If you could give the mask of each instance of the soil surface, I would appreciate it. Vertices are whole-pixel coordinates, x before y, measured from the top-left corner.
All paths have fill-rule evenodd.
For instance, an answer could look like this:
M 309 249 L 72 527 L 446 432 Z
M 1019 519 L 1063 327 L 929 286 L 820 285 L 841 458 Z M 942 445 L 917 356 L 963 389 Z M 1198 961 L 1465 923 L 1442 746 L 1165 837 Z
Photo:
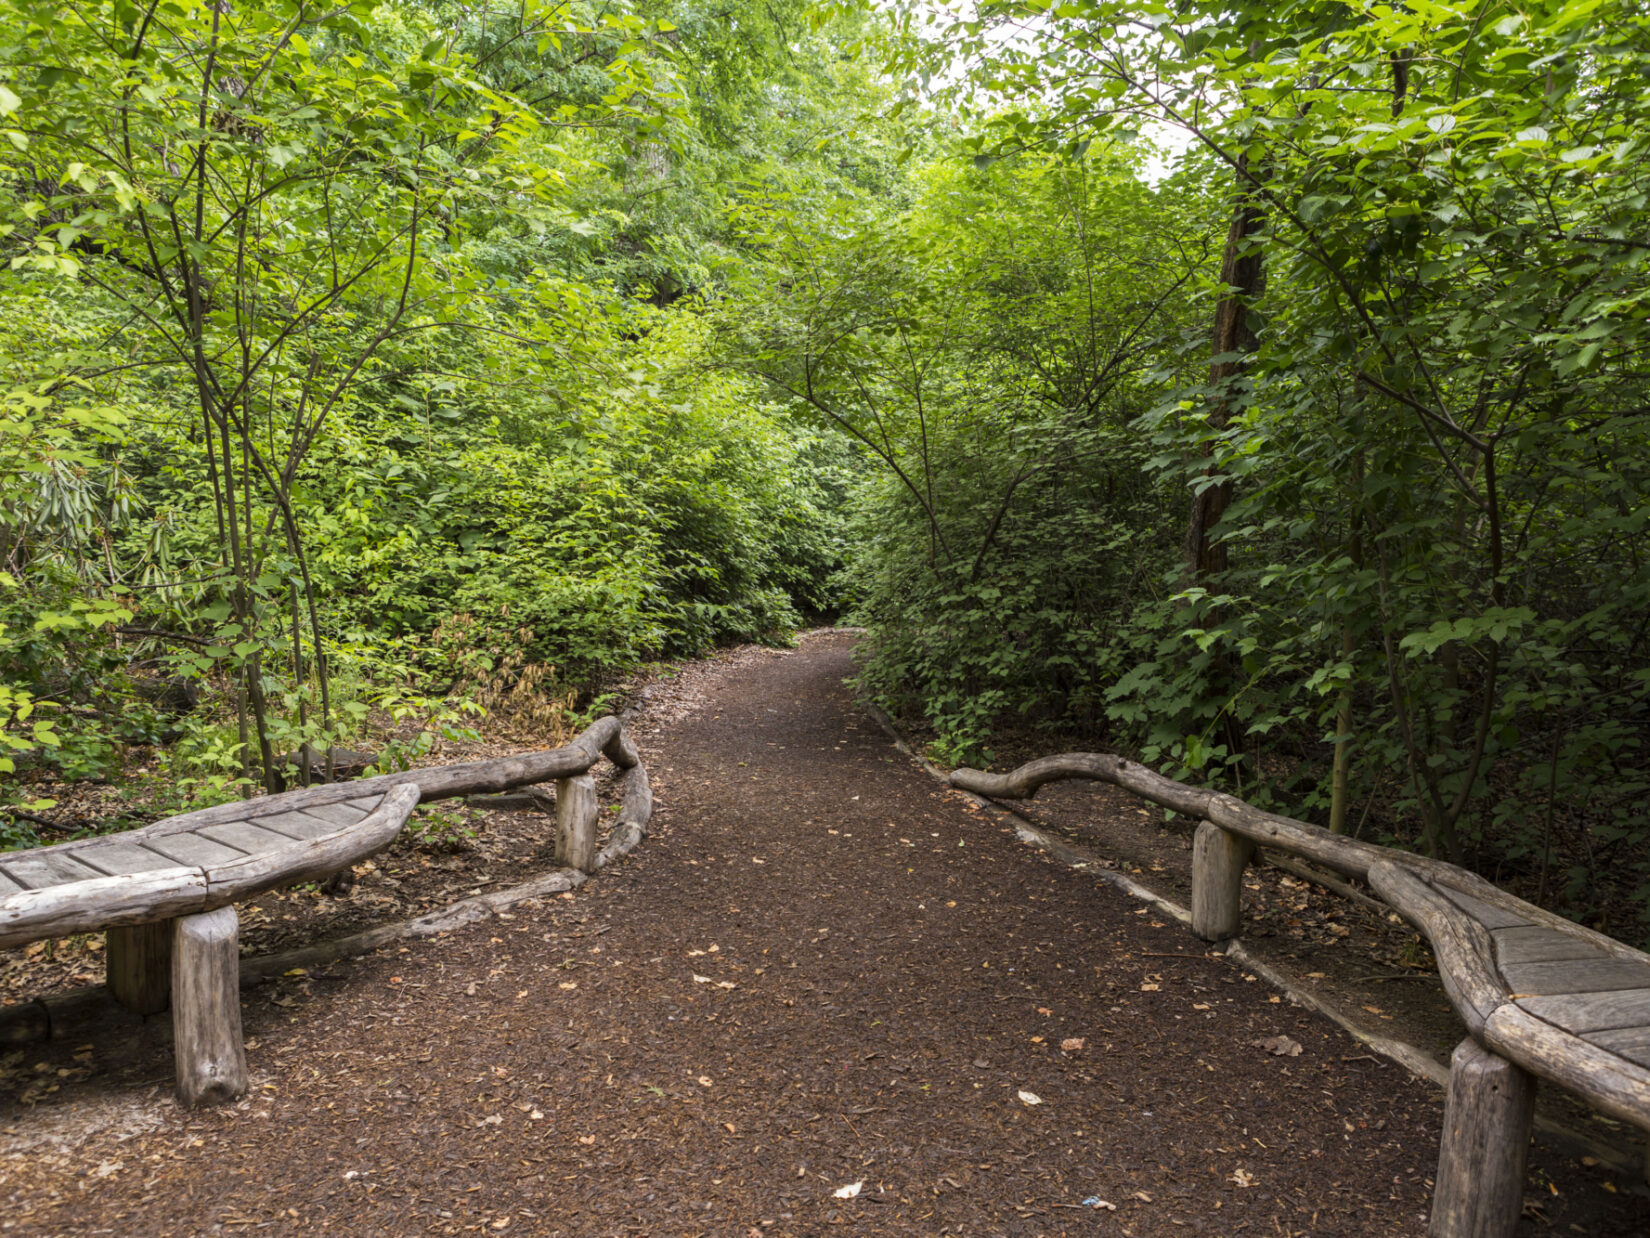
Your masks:
M 813 636 L 797 652 L 749 651 L 701 669 L 694 687 L 652 697 L 638 729 L 659 802 L 653 835 L 630 857 L 573 894 L 244 994 L 252 1090 L 239 1104 L 191 1113 L 171 1103 L 169 1049 L 154 1026 L 0 1056 L 0 1233 L 174 1235 L 268 1232 L 373 1234 L 810 1235 L 832 1231 L 922 1235 L 1422 1235 L 1442 1094 L 1276 994 L 1151 910 L 1015 841 L 1011 830 L 933 782 L 895 749 L 846 688 L 851 637 Z M 1643 1201 L 1610 1190 L 1536 1146 L 1526 1231 L 1615 1235 L 1643 1232 Z

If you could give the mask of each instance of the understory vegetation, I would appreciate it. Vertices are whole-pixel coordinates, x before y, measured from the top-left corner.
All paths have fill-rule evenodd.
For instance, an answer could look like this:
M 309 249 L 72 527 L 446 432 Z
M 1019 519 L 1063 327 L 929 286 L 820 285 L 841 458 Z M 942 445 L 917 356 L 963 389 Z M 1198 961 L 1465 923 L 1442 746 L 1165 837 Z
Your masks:
M 862 686 L 958 762 L 1098 745 L 1339 830 L 1464 861 L 1529 897 L 1638 942 L 1650 932 L 1650 470 L 1646 18 L 1626 4 L 1384 9 L 1014 0 L 985 7 L 741 4 L 710 12 L 681 0 L 531 5 L 499 13 L 423 0 L 312 9 L 291 2 L 56 5 L 0 0 L 0 242 L 7 263 L 0 344 L 0 842 L 20 846 L 122 823 L 54 817 L 51 786 L 152 764 L 178 803 L 276 788 L 374 725 L 380 761 L 406 761 L 490 709 L 558 740 L 638 665 L 845 617 L 864 626 Z

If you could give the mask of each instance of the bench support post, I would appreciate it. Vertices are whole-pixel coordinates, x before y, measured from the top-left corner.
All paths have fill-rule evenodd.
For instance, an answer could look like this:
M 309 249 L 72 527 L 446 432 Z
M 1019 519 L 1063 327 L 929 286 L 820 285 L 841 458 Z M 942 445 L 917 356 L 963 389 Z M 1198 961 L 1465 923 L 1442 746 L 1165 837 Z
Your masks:
M 232 905 L 211 912 L 182 917 L 175 921 L 172 966 L 174 1048 L 179 1095 L 185 1105 L 213 1104 L 240 1096 L 249 1084 L 242 1037 L 239 989 L 238 917 Z
M 1521 1214 L 1526 1161 L 1531 1132 L 1536 1080 L 1519 1067 L 1491 1053 L 1469 1038 L 1457 1047 L 1452 1057 L 1428 1238 L 1511 1238 Z
M 112 996 L 125 1008 L 139 1015 L 156 1014 L 166 1009 L 170 1001 L 172 952 L 174 929 L 171 919 L 107 929 L 105 946 L 106 986 Z
M 556 784 L 556 814 L 557 824 L 555 856 L 557 864 L 586 873 L 592 872 L 597 851 L 597 824 L 601 810 L 593 778 L 587 773 L 575 777 L 559 779 Z
M 1218 941 L 1238 936 L 1242 930 L 1241 897 L 1243 873 L 1254 846 L 1247 840 L 1206 821 L 1199 825 L 1194 836 L 1192 911 L 1193 932 L 1205 940 Z

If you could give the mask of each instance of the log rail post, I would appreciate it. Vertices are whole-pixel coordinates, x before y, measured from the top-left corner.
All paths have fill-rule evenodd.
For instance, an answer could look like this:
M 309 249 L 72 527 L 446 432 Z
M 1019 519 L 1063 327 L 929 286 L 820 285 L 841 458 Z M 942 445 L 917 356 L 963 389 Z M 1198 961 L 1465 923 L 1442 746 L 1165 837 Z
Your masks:
M 555 801 L 556 815 L 556 834 L 555 857 L 558 864 L 589 874 L 595 870 L 595 860 L 598 848 L 597 827 L 600 814 L 600 804 L 593 778 L 587 773 L 573 777 L 557 780 Z
M 161 920 L 137 925 L 112 927 L 106 931 L 105 954 L 106 986 L 111 995 L 125 1008 L 139 1015 L 157 1014 L 166 1009 L 170 1000 L 173 920 Z
M 1254 852 L 1254 843 L 1205 820 L 1198 826 L 1194 836 L 1193 860 L 1192 929 L 1203 940 L 1218 941 L 1239 936 L 1242 925 L 1241 898 L 1244 870 Z
M 1527 1153 L 1530 1141 L 1535 1093 L 1535 1077 L 1468 1038 L 1459 1044 L 1452 1056 L 1434 1194 L 1428 1232 L 1429 1238 L 1510 1238 L 1521 1215 Z
M 204 913 L 176 919 L 172 957 L 172 993 L 175 1061 L 180 1100 L 187 1106 L 217 1103 L 241 1096 L 249 1084 L 242 1034 L 239 982 L 238 916 L 233 905 Z

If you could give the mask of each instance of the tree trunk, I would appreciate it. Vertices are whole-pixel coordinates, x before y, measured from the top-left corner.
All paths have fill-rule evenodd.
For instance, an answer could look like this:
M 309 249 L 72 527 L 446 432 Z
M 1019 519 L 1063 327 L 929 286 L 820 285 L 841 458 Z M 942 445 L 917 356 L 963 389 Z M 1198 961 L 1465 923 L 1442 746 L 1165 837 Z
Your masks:
M 1239 158 L 1237 199 L 1227 237 L 1220 276 L 1224 290 L 1215 308 L 1210 383 L 1216 390 L 1208 418 L 1211 437 L 1205 444 L 1205 455 L 1213 455 L 1217 446 L 1214 436 L 1228 424 L 1232 409 L 1231 383 L 1241 371 L 1246 356 L 1254 350 L 1256 340 L 1248 319 L 1249 304 L 1264 292 L 1263 256 L 1251 244 L 1263 226 L 1266 218 L 1248 178 L 1246 157 Z M 1210 535 L 1231 502 L 1231 482 L 1222 481 L 1208 485 L 1193 497 L 1185 550 L 1189 585 L 1203 585 L 1227 569 L 1225 546 L 1211 541 Z M 1211 465 L 1204 476 L 1216 476 L 1219 470 Z

